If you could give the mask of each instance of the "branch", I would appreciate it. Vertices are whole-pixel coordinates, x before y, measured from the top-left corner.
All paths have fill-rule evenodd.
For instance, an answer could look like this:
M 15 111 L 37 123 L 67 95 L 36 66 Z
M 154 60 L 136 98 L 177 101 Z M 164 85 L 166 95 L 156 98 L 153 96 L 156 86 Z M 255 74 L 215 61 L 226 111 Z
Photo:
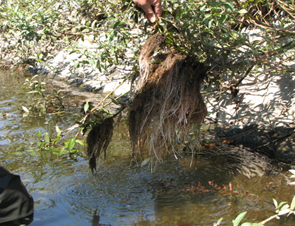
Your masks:
M 251 71 L 255 64 L 253 62 L 251 65 L 244 74 L 234 86 L 234 87 L 238 87 L 242 81 L 246 78 Z
M 267 28 L 265 29 L 270 29 L 277 32 L 285 34 L 290 34 L 294 35 L 295 33 L 295 31 L 289 30 L 285 30 L 278 28 L 272 27 L 266 24 L 261 22 L 262 21 L 259 21 L 250 14 L 249 13 L 249 17 L 253 20 L 252 22 L 256 25 L 260 27 Z

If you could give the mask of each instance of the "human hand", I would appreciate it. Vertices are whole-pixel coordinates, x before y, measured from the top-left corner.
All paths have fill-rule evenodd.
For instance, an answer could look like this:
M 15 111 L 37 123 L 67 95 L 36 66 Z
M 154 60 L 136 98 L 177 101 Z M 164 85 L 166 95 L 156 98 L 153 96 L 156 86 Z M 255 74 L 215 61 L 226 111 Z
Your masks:
M 153 23 L 158 20 L 159 17 L 161 16 L 163 9 L 162 10 L 161 0 L 133 0 L 138 6 L 142 8 L 145 13 L 147 18 Z

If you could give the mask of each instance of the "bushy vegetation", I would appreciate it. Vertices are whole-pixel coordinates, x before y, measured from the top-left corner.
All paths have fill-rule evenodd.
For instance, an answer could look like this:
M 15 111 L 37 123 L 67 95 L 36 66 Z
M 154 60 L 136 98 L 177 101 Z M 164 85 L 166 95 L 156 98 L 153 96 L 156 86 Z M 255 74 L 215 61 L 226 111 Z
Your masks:
M 112 66 L 120 64 L 125 65 L 134 64 L 138 57 L 140 47 L 146 36 L 159 31 L 164 33 L 169 37 L 167 42 L 177 51 L 194 57 L 199 61 L 211 66 L 213 72 L 217 70 L 232 76 L 244 75 L 257 66 L 266 66 L 276 70 L 289 71 L 288 65 L 282 64 L 278 67 L 273 67 L 274 62 L 294 60 L 294 28 L 295 10 L 294 1 L 267 0 L 267 1 L 254 0 L 237 1 L 233 0 L 227 1 L 210 1 L 206 0 L 194 1 L 163 1 L 164 12 L 163 17 L 156 25 L 152 25 L 145 19 L 143 14 L 131 1 L 123 0 L 102 1 L 86 0 L 67 1 L 63 0 L 40 1 L 32 0 L 2 0 L 0 7 L 0 20 L 1 40 L 6 43 L 1 45 L 1 61 L 7 60 L 13 64 L 26 64 L 35 65 L 39 62 L 43 64 L 57 53 L 60 49 L 69 47 L 72 51 L 81 54 L 81 60 L 77 66 L 88 64 L 101 70 L 107 70 Z M 92 43 L 97 45 L 97 51 L 75 48 L 75 42 L 80 39 L 87 39 Z M 126 52 L 130 52 L 132 56 L 126 57 Z
M 273 72 L 294 72 L 290 64 L 295 58 L 295 32 L 294 28 L 295 14 L 295 1 L 269 0 L 264 1 L 258 0 L 211 0 L 163 0 L 163 17 L 157 22 L 153 24 L 146 20 L 142 11 L 130 0 L 112 0 L 108 1 L 86 0 L 0 0 L 0 66 L 12 65 L 14 67 L 21 65 L 37 67 L 45 65 L 61 50 L 67 49 L 69 53 L 78 53 L 76 67 L 87 65 L 106 73 L 116 65 L 132 65 L 134 72 L 138 70 L 137 64 L 141 47 L 150 35 L 158 32 L 166 34 L 165 46 L 175 52 L 194 59 L 209 68 L 205 88 L 209 86 L 218 89 L 221 82 L 225 80 L 230 80 L 234 77 L 238 78 L 234 86 L 238 86 L 249 73 L 260 68 L 266 68 Z M 38 150 L 52 150 L 59 154 L 74 154 L 78 151 L 73 147 L 81 141 L 70 139 L 61 147 L 55 148 L 61 136 L 61 131 L 56 127 L 57 137 L 50 140 L 49 134 L 38 134 L 40 141 Z M 294 214 L 295 200 L 291 204 L 274 202 L 277 213 L 271 220 L 283 215 Z M 79 40 L 86 40 L 93 45 L 94 49 L 81 48 L 77 44 Z M 239 225 L 245 215 L 244 212 L 233 221 L 233 225 Z M 245 223 L 242 225 L 264 225 L 267 221 L 259 224 Z M 43 93 L 41 89 L 34 92 Z M 221 221 L 215 224 L 220 225 Z

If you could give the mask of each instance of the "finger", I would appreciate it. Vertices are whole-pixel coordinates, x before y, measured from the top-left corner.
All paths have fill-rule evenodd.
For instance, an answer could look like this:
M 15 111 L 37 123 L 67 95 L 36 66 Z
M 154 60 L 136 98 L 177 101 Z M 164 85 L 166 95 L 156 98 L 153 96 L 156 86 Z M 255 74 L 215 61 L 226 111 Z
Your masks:
M 161 0 L 154 0 L 152 4 L 154 7 L 154 13 L 156 14 L 157 18 L 161 17 L 162 11 L 163 11 L 161 3 Z
M 151 5 L 144 5 L 140 7 L 144 10 L 144 11 L 148 19 L 153 23 L 157 20 L 157 18 L 155 14 L 153 9 L 152 9 Z

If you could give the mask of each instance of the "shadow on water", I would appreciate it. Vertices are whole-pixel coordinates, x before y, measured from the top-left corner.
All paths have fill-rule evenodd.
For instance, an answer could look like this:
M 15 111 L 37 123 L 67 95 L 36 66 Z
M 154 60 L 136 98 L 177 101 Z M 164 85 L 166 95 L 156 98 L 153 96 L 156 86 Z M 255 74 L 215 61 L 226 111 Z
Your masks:
M 224 218 L 224 225 L 231 225 L 231 220 L 244 211 L 248 211 L 245 220 L 254 221 L 261 221 L 274 214 L 274 207 L 268 202 L 275 198 L 279 201 L 290 201 L 294 194 L 294 187 L 286 185 L 290 182 L 288 172 L 284 172 L 267 158 L 259 154 L 249 152 L 242 148 L 231 146 L 221 145 L 205 150 L 198 154 L 191 166 L 191 157 L 186 157 L 180 160 L 168 159 L 163 163 L 157 163 L 154 173 L 148 165 L 142 167 L 132 162 L 130 145 L 125 125 L 118 126 L 108 151 L 107 159 L 99 161 L 96 174 L 92 175 L 82 151 L 75 159 L 62 159 L 47 153 L 34 155 L 24 150 L 34 142 L 36 132 L 40 130 L 45 131 L 52 130 L 57 123 L 62 128 L 66 128 L 75 122 L 75 118 L 69 117 L 73 114 L 59 115 L 47 115 L 43 117 L 29 117 L 23 118 L 19 109 L 27 100 L 27 94 L 22 93 L 20 88 L 25 78 L 0 73 L 2 86 L 0 104 L 0 163 L 12 172 L 20 175 L 23 182 L 34 199 L 35 203 L 35 219 L 30 225 L 35 226 L 48 226 L 57 225 L 78 226 L 127 225 L 141 226 L 150 225 L 213 225 L 220 217 Z M 294 225 L 294 217 L 268 223 L 272 226 L 277 225 L 289 226 Z M 73 96 L 68 101 L 74 100 L 78 103 L 70 108 L 74 111 L 78 111 L 79 105 L 85 97 Z M 231 193 L 227 190 L 220 190 L 208 183 L 222 187 L 231 184 L 235 193 Z M 12 117 L 3 117 L 9 113 Z

